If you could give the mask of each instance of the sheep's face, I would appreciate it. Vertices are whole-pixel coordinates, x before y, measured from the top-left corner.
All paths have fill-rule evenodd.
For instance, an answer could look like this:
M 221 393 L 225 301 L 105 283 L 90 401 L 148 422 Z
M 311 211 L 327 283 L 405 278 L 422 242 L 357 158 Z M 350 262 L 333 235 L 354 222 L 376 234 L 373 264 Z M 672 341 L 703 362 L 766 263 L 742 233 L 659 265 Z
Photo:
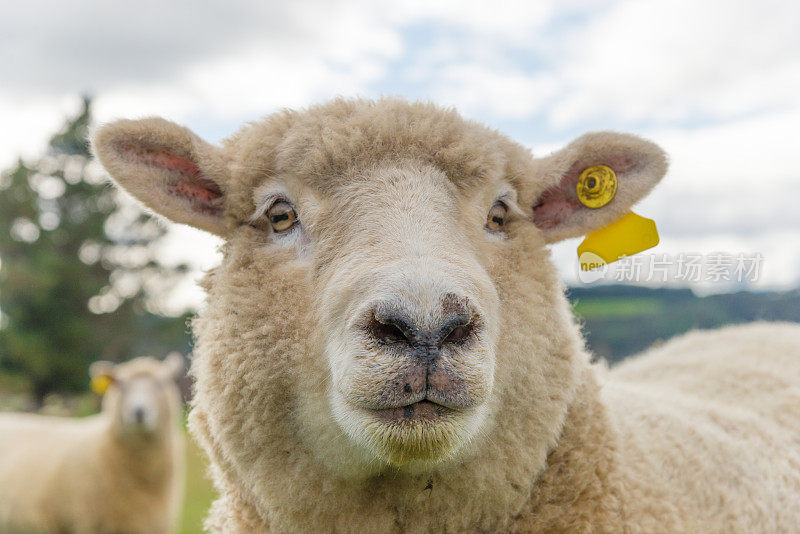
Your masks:
M 515 205 L 514 191 L 507 183 L 489 184 L 467 191 L 459 190 L 442 171 L 430 165 L 411 161 L 397 161 L 381 166 L 352 172 L 349 179 L 323 196 L 303 182 L 276 191 L 270 183 L 263 205 L 267 238 L 276 246 L 286 249 L 309 267 L 315 290 L 311 296 L 317 315 L 322 353 L 330 374 L 327 396 L 334 419 L 354 441 L 388 462 L 401 465 L 413 460 L 434 461 L 449 456 L 474 437 L 484 423 L 493 386 L 498 318 L 498 295 L 489 268 L 506 237 L 503 231 Z M 276 231 L 270 219 L 270 204 L 287 201 L 297 213 L 293 228 Z M 308 188 L 307 194 L 293 195 L 288 190 Z
M 216 149 L 184 129 L 162 120 L 120 121 L 100 131 L 94 143 L 99 157 L 119 183 L 159 213 L 218 234 L 226 240 L 223 263 L 207 277 L 208 306 L 195 325 L 198 342 L 194 367 L 198 396 L 194 426 L 227 465 L 230 461 L 241 479 L 265 481 L 300 449 L 344 473 L 374 472 L 390 464 L 408 469 L 429 469 L 453 459 L 478 454 L 483 445 L 502 438 L 534 444 L 541 455 L 554 440 L 574 386 L 579 350 L 575 336 L 562 326 L 570 320 L 545 244 L 605 225 L 619 217 L 659 179 L 665 167 L 662 153 L 653 145 L 632 136 L 596 134 L 583 137 L 556 154 L 539 160 L 500 134 L 432 106 L 387 100 L 376 103 L 339 101 L 301 113 L 285 112 L 248 127 Z M 613 167 L 621 182 L 615 200 L 593 211 L 578 203 L 574 186 L 583 170 L 598 163 Z M 511 431 L 499 422 L 524 417 L 524 426 Z
M 112 425 L 118 435 L 124 439 L 146 439 L 159 436 L 175 425 L 179 414 L 180 396 L 174 380 L 184 372 L 182 358 L 175 353 L 162 362 L 147 357 L 139 358 L 117 365 L 110 362 L 95 362 L 90 369 L 93 380 L 102 380 L 108 383 L 103 399 L 103 410 L 112 420 Z

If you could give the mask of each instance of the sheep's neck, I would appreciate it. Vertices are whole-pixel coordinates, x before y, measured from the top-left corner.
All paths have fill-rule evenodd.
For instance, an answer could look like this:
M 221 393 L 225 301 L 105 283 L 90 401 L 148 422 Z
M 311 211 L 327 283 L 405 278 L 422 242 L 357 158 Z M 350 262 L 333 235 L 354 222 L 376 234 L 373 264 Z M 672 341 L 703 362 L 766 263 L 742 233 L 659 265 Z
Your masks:
M 514 521 L 513 525 L 521 532 L 572 532 L 584 530 L 587 525 L 592 525 L 594 532 L 623 531 L 623 505 L 618 474 L 618 437 L 599 398 L 599 389 L 592 369 L 585 369 L 584 380 L 569 408 L 563 431 L 556 447 L 549 453 L 545 469 L 537 479 L 532 489 L 530 502 Z
M 511 471 L 506 459 L 468 461 L 455 468 L 457 474 L 407 476 L 386 474 L 351 485 L 333 482 L 341 491 L 335 508 L 312 519 L 323 530 L 336 524 L 355 531 L 422 532 L 445 530 L 465 530 L 508 532 L 564 532 L 579 531 L 587 525 L 594 525 L 598 531 L 617 531 L 622 528 L 621 500 L 616 472 L 617 438 L 608 422 L 604 406 L 600 402 L 593 371 L 587 368 L 568 411 L 560 438 L 547 457 L 546 465 L 525 484 L 519 484 L 519 473 Z M 235 532 L 270 532 L 269 524 L 242 493 L 228 495 L 228 502 L 217 504 L 227 508 L 228 523 L 221 530 Z M 321 503 L 298 503 L 297 529 L 308 528 L 310 519 Z M 488 481 L 484 476 L 487 469 L 496 469 L 506 486 Z M 507 511 L 498 515 L 498 508 Z
M 161 435 L 151 438 L 134 437 L 128 436 L 123 437 L 113 432 L 108 432 L 100 446 L 102 457 L 115 467 L 114 472 L 125 473 L 135 484 L 152 487 L 168 485 L 174 471 L 173 442 L 175 438 L 172 432 L 168 431 Z

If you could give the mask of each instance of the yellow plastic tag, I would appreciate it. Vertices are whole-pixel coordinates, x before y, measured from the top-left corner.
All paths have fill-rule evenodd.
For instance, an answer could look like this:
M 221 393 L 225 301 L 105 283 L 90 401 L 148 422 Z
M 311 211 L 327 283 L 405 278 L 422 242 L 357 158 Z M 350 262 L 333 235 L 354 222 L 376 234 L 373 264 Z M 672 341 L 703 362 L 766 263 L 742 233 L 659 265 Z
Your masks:
M 577 250 L 582 270 L 587 271 L 632 255 L 656 246 L 659 242 L 655 221 L 640 216 L 632 212 L 628 212 L 627 214 L 610 224 L 587 235 Z
M 110 376 L 103 374 L 95 376 L 91 380 L 90 385 L 92 390 L 96 393 L 100 395 L 104 394 L 112 382 L 112 378 Z
M 576 190 L 578 198 L 583 205 L 590 208 L 599 208 L 606 205 L 614 198 L 617 188 L 617 178 L 615 173 L 610 167 L 603 165 L 597 165 L 588 168 L 582 172 L 576 185 Z

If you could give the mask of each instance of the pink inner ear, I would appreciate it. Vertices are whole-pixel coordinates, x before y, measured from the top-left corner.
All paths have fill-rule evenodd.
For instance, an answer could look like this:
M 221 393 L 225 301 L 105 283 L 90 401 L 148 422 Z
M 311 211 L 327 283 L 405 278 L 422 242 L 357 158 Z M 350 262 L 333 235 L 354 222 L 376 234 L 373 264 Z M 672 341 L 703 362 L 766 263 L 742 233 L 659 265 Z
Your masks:
M 147 151 L 139 155 L 151 164 L 180 172 L 192 178 L 204 175 L 197 165 L 191 159 L 177 155 L 165 150 L 163 151 Z
M 184 197 L 194 202 L 200 207 L 204 208 L 207 207 L 212 210 L 217 211 L 216 201 L 222 197 L 222 193 L 216 183 L 211 180 L 204 177 L 199 177 L 192 181 L 180 181 L 171 185 L 169 189 L 172 194 Z
M 575 212 L 581 209 L 585 209 L 578 198 L 576 188 L 578 180 L 583 171 L 593 165 L 601 164 L 609 166 L 617 174 L 618 179 L 622 179 L 621 175 L 631 171 L 634 166 L 634 161 L 626 155 L 618 155 L 599 162 L 582 160 L 575 162 L 562 177 L 559 184 L 546 190 L 540 195 L 538 203 L 533 207 L 533 221 L 539 228 L 546 229 L 554 228 Z
M 560 184 L 549 189 L 543 192 L 539 199 L 539 203 L 533 207 L 533 221 L 536 226 L 543 229 L 547 229 L 554 228 L 571 214 L 581 208 L 581 204 L 577 199 L 577 194 L 574 200 L 569 197 L 566 191 L 569 186 L 568 181 L 565 176 Z M 577 182 L 571 185 L 575 186 Z
M 223 193 L 218 184 L 206 176 L 199 167 L 191 158 L 179 155 L 164 148 L 127 146 L 121 147 L 121 152 L 138 162 L 173 171 L 179 176 L 178 180 L 168 184 L 166 189 L 170 194 L 180 197 L 190 202 L 194 210 L 206 215 L 215 216 L 221 215 L 222 211 L 221 201 L 223 197 Z

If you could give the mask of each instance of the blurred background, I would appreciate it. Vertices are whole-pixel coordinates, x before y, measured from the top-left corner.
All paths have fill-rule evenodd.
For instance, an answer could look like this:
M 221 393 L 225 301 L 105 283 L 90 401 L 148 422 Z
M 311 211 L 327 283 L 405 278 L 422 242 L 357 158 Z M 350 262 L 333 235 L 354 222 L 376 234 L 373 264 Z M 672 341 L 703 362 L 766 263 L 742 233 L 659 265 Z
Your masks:
M 90 157 L 86 136 L 94 125 L 114 118 L 159 115 L 186 125 L 209 141 L 218 142 L 246 122 L 285 107 L 302 107 L 337 96 L 401 95 L 409 99 L 429 99 L 502 131 L 544 156 L 587 130 L 608 129 L 632 132 L 657 141 L 671 156 L 671 169 L 662 183 L 635 211 L 658 222 L 662 242 L 655 248 L 590 278 L 579 275 L 575 239 L 553 246 L 553 255 L 593 350 L 613 361 L 690 328 L 761 319 L 800 320 L 800 31 L 800 3 L 783 1 L 629 0 L 383 2 L 354 0 L 155 2 L 31 0 L 4 5 L 0 25 L 0 398 L 0 409 L 83 415 L 97 410 L 97 400 L 88 391 L 88 363 L 101 359 L 121 361 L 144 353 L 162 357 L 171 350 L 191 353 L 187 322 L 203 302 L 195 280 L 218 261 L 217 240 L 196 230 L 150 219 L 136 204 L 107 185 L 104 172 Z M 202 476 L 203 457 L 192 447 L 184 531 L 195 532 L 212 493 Z

